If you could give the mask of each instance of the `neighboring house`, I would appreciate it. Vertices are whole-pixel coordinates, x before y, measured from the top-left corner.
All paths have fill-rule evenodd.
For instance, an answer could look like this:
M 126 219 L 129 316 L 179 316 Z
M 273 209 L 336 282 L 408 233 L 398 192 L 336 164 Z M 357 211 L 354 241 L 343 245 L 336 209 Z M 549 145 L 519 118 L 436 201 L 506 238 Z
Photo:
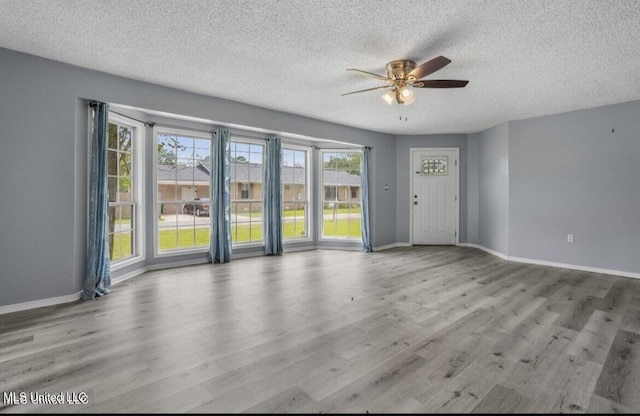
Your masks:
M 210 196 L 209 172 L 195 166 L 181 165 L 158 165 L 157 170 L 158 201 L 166 202 L 166 204 L 161 204 L 161 214 L 172 214 L 182 210 L 182 205 L 169 204 L 169 202 L 180 201 L 189 201 L 198 198 L 206 198 Z
M 174 202 L 188 201 L 197 198 L 208 198 L 210 194 L 210 166 L 209 161 L 203 161 L 193 165 L 158 165 L 157 173 L 158 193 L 158 200 L 166 203 L 161 206 L 162 214 L 172 214 L 182 210 L 182 205 Z M 232 211 L 262 211 L 262 199 L 263 165 L 246 163 L 232 163 L 230 167 L 231 179 L 231 200 L 236 202 L 232 205 Z M 324 169 L 324 189 L 323 196 L 325 201 L 350 202 L 360 202 L 361 197 L 360 184 L 360 176 L 352 174 L 346 171 Z M 304 188 L 307 182 L 305 168 L 284 166 L 282 172 L 284 209 L 294 209 L 293 203 L 306 203 L 306 192 Z
M 360 185 L 361 187 L 361 179 L 360 175 L 355 175 L 343 170 L 337 170 L 323 169 L 324 176 L 323 179 L 324 188 L 323 197 L 325 201 L 356 202 L 360 202 L 361 196 Z

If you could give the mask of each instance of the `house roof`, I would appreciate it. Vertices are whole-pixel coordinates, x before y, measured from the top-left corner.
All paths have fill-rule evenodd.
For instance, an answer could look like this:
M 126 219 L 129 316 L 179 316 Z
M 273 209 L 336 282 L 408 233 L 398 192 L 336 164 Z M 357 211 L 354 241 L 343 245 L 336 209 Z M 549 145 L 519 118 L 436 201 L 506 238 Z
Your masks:
M 157 180 L 160 182 L 172 182 L 176 181 L 181 182 L 209 182 L 209 173 L 192 165 L 158 165 L 157 174 Z
M 162 183 L 173 182 L 209 182 L 210 161 L 201 161 L 194 165 L 158 165 L 157 176 L 157 180 Z M 232 182 L 241 182 L 262 183 L 263 179 L 263 165 L 258 164 L 240 163 L 232 163 L 230 167 Z M 343 170 L 334 170 L 324 169 L 324 185 L 349 186 L 360 186 L 361 181 L 359 175 L 355 175 Z M 300 184 L 305 182 L 305 169 L 301 167 L 282 166 L 282 177 L 283 183 L 296 183 Z

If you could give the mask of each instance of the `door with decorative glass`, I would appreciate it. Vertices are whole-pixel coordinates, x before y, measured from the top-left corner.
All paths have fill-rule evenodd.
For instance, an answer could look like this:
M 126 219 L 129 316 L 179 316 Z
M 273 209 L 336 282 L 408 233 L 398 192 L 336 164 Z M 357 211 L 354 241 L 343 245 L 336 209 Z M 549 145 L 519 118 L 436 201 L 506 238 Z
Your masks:
M 456 245 L 458 241 L 458 206 L 459 148 L 422 148 L 420 149 L 411 149 L 411 185 L 412 233 L 411 240 L 414 245 Z

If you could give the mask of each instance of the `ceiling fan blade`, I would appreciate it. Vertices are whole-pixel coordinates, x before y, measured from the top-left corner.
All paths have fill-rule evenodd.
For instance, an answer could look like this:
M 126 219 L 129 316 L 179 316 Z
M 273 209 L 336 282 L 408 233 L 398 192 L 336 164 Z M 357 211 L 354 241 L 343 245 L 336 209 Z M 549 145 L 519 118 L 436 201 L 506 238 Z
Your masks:
M 452 61 L 447 58 L 443 56 L 439 56 L 418 66 L 411 71 L 407 74 L 407 78 L 413 77 L 416 79 L 420 79 L 426 76 L 439 70 L 450 63 Z
M 385 86 L 381 86 L 367 89 L 349 92 L 347 93 L 341 94 L 341 96 L 349 95 L 358 93 L 370 91 L 379 89 L 388 88 L 392 87 L 392 85 L 383 85 Z
M 418 88 L 461 88 L 466 86 L 469 81 L 463 80 L 423 80 L 419 81 L 415 81 L 411 86 Z
M 370 77 L 383 81 L 393 83 L 393 80 L 384 76 L 356 69 L 347 69 L 347 71 L 350 71 L 355 73 L 359 75 Z

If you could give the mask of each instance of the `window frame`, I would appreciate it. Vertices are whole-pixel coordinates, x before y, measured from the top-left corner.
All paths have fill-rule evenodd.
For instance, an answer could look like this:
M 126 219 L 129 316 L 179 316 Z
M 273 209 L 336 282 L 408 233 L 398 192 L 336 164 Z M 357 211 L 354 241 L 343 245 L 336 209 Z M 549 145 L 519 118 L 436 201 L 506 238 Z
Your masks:
M 319 171 L 318 184 L 318 201 L 317 205 L 318 211 L 318 218 L 316 219 L 318 224 L 318 237 L 317 241 L 322 242 L 351 242 L 349 243 L 361 242 L 361 235 L 357 237 L 339 237 L 341 236 L 327 237 L 324 236 L 324 213 L 325 195 L 324 172 L 324 155 L 327 153 L 360 153 L 362 158 L 362 147 L 349 147 L 347 148 L 321 148 L 318 152 L 318 167 Z M 340 203 L 347 204 L 358 204 L 360 207 L 360 215 L 362 215 L 362 201 L 354 202 L 350 198 L 346 201 L 340 201 Z M 339 195 L 339 191 L 336 186 L 336 199 Z
M 314 216 L 315 208 L 311 190 L 313 186 L 311 182 L 313 169 L 312 160 L 313 146 L 309 145 L 309 146 L 300 145 L 283 142 L 281 147 L 283 152 L 286 149 L 297 151 L 305 151 L 306 153 L 305 196 L 305 201 L 307 209 L 305 220 L 305 228 L 307 231 L 306 237 L 302 237 L 285 239 L 283 234 L 283 244 L 301 242 L 311 241 L 314 234 L 311 225 L 312 224 L 311 219 Z M 282 183 L 283 189 L 282 195 L 283 217 L 284 217 L 284 193 L 284 182 Z M 283 223 L 284 228 L 284 219 L 282 217 Z
M 159 234 L 160 230 L 158 218 L 160 213 L 158 207 L 161 203 L 158 199 L 158 180 L 157 176 L 158 166 L 158 134 L 163 133 L 171 135 L 179 135 L 185 137 L 200 139 L 206 139 L 211 142 L 209 155 L 212 159 L 214 143 L 211 134 L 192 130 L 158 126 L 154 126 L 152 130 L 153 164 L 153 172 L 152 176 L 153 184 L 153 236 L 154 258 L 174 257 L 187 254 L 202 253 L 208 253 L 209 247 L 178 248 L 174 250 L 160 252 L 159 247 Z M 210 210 L 209 217 L 209 231 L 211 236 L 212 228 L 212 219 L 214 215 Z M 213 204 L 212 189 L 209 185 L 209 194 L 210 204 Z
M 133 256 L 124 259 L 115 261 L 110 260 L 110 271 L 114 272 L 146 259 L 146 253 L 145 228 L 146 220 L 145 216 L 144 180 L 144 166 L 145 162 L 144 151 L 144 132 L 145 126 L 141 123 L 118 115 L 110 111 L 108 112 L 108 124 L 114 124 L 128 128 L 132 130 L 131 156 L 132 168 L 131 182 L 133 202 L 133 218 L 132 222 L 134 229 L 132 245 Z
M 243 143 L 251 145 L 258 145 L 263 147 L 262 156 L 262 183 L 260 199 L 262 206 L 262 240 L 238 243 L 233 243 L 233 236 L 232 239 L 232 248 L 239 248 L 264 247 L 265 244 L 264 233 L 264 170 L 266 154 L 266 138 L 255 138 L 242 134 L 241 132 L 237 133 L 232 131 L 230 135 L 229 143 Z M 253 203 L 256 199 L 232 199 L 232 195 L 230 195 L 230 210 L 232 213 L 234 202 L 239 203 Z M 231 234 L 233 235 L 234 222 L 230 222 Z M 250 183 L 249 186 L 249 197 L 252 193 Z M 230 180 L 230 184 L 235 183 Z

